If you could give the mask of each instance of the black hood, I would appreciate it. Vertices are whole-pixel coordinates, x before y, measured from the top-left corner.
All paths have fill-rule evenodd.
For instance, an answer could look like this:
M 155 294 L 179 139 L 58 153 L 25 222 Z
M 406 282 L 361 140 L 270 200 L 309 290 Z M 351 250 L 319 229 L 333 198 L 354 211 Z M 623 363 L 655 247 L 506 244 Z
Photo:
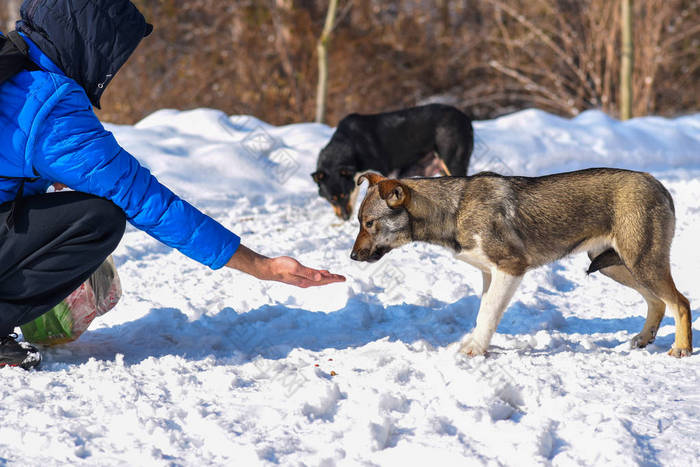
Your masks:
M 152 27 L 134 5 L 128 0 L 25 0 L 21 8 L 21 19 L 17 24 L 18 30 L 25 34 L 69 77 L 73 79 L 84 88 L 91 102 L 95 107 L 100 108 L 100 98 L 107 85 L 136 48 L 142 39 L 152 31 Z

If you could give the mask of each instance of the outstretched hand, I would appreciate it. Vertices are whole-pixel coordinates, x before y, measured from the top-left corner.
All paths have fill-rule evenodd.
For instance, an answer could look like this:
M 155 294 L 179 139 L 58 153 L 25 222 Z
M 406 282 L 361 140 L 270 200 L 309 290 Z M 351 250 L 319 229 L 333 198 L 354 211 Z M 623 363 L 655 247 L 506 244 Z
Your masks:
M 332 283 L 346 281 L 344 276 L 333 274 L 326 270 L 317 270 L 304 266 L 293 258 L 285 256 L 269 259 L 271 275 L 267 280 L 274 280 L 304 288 L 325 285 Z
M 252 275 L 259 279 L 277 281 L 304 288 L 325 285 L 332 283 L 346 281 L 342 275 L 333 274 L 326 270 L 317 270 L 304 266 L 295 259 L 287 256 L 269 258 L 259 254 L 240 244 L 238 249 L 228 262 L 227 266 Z

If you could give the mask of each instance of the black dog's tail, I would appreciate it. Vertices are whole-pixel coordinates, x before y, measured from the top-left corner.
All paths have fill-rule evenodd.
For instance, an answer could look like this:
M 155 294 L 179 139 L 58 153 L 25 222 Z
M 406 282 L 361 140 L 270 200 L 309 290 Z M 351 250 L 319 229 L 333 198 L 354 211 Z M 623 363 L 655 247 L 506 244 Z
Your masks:
M 610 248 L 605 251 L 593 259 L 587 271 L 589 275 L 601 269 L 612 266 L 620 265 L 624 265 L 623 261 L 617 253 L 613 248 Z

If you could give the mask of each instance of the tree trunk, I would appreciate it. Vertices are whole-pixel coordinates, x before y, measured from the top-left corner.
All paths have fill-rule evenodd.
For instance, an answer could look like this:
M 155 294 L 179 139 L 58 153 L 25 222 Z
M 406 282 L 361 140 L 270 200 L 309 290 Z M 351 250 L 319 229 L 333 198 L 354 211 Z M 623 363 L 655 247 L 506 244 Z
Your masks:
M 316 114 L 316 122 L 323 123 L 325 119 L 326 109 L 326 102 L 328 83 L 328 44 L 334 25 L 338 1 L 336 0 L 330 0 L 325 22 L 323 30 L 317 46 L 319 69 L 319 73 L 317 93 Z
M 632 20 L 632 0 L 621 0 L 622 49 L 620 80 L 620 116 L 621 120 L 626 120 L 632 117 L 632 80 L 634 53 L 633 43 Z

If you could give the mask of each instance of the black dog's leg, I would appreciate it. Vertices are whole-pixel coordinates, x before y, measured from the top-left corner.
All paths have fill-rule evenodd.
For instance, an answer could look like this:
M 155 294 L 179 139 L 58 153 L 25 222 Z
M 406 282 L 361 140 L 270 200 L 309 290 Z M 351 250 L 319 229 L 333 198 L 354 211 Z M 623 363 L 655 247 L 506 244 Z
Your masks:
M 466 125 L 460 121 L 448 126 L 444 126 L 437 128 L 435 138 L 435 150 L 440 158 L 444 163 L 452 176 L 465 176 L 467 172 L 469 161 L 473 147 L 473 133 L 470 125 Z
M 447 141 L 442 140 L 437 142 L 436 148 L 436 152 L 439 158 L 442 160 L 452 176 L 466 176 L 470 154 L 464 144 L 453 140 Z

